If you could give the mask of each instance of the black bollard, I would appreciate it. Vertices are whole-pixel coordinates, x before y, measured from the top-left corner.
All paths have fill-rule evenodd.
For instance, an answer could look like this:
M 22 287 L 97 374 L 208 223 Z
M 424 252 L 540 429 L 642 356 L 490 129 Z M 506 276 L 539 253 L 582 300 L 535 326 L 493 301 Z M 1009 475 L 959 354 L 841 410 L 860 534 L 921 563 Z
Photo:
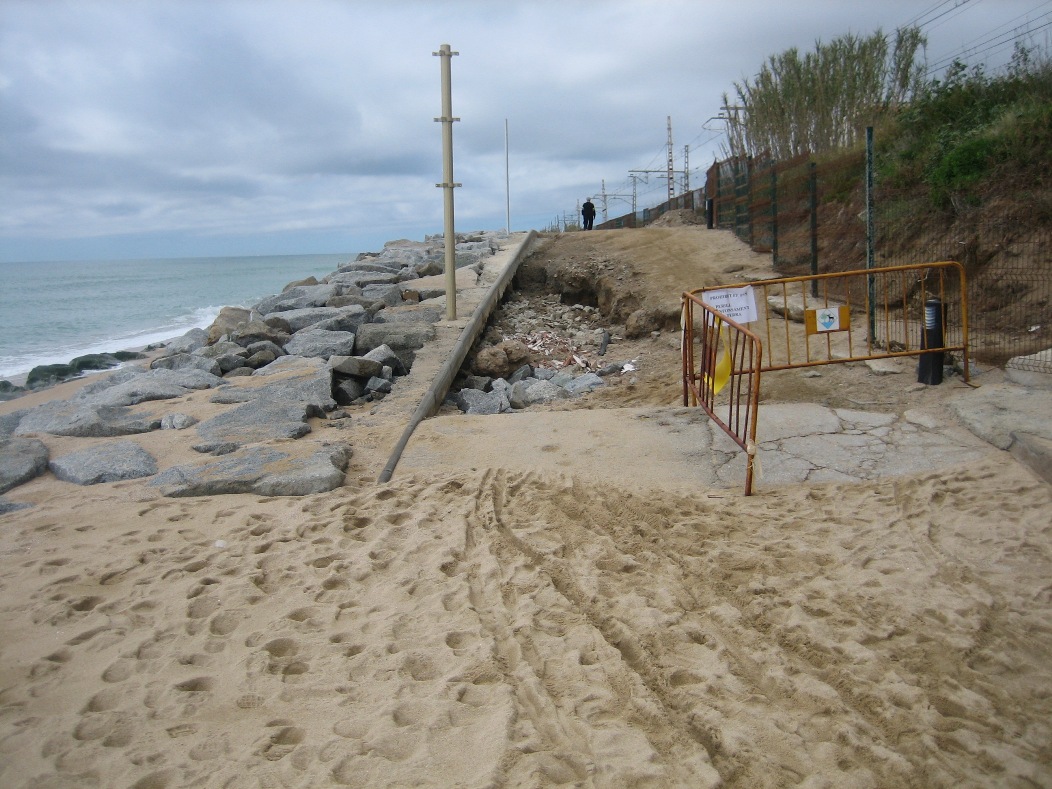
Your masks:
M 944 331 L 945 313 L 944 306 L 940 299 L 933 297 L 926 300 L 925 305 L 925 323 L 923 335 L 923 348 L 944 348 Z M 943 376 L 944 352 L 940 350 L 923 353 L 919 356 L 918 373 L 918 382 L 930 385 L 942 384 Z

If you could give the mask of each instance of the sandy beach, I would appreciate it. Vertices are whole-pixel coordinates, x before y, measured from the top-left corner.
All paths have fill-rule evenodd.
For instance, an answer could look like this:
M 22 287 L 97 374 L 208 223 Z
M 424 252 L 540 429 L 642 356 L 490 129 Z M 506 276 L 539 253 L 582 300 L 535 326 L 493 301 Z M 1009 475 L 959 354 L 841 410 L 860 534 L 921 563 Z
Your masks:
M 78 487 L 46 474 L 4 495 L 32 507 L 0 516 L 0 786 L 16 788 L 327 787 L 1052 787 L 1052 488 L 1007 453 L 993 449 L 973 462 L 870 481 L 760 486 L 748 499 L 738 487 L 692 488 L 687 468 L 678 480 L 575 472 L 560 450 L 532 462 L 405 470 L 384 485 L 373 482 L 401 428 L 378 407 L 351 418 L 355 455 L 343 488 L 304 497 L 221 496 L 166 499 L 141 480 Z M 764 262 L 726 234 L 685 227 L 662 244 L 636 245 L 644 231 L 595 232 L 590 255 L 612 267 L 633 262 L 646 299 L 678 298 L 676 265 L 708 283 L 732 270 L 761 270 Z M 676 343 L 659 332 L 614 348 L 641 360 L 639 374 L 581 402 L 598 434 L 616 434 L 625 409 L 666 408 L 678 400 Z M 888 408 L 940 411 L 949 391 L 914 391 L 846 369 L 824 373 L 830 386 L 882 388 Z M 137 438 L 167 468 L 195 455 L 179 431 L 157 431 Z M 601 460 L 612 468 L 639 462 L 637 446 L 607 442 Z M 0 405 L 0 414 L 72 393 L 76 382 Z M 178 409 L 203 419 L 221 409 L 202 392 L 179 399 Z M 92 440 L 41 436 L 54 457 L 83 447 Z M 794 387 L 784 379 L 770 388 L 785 402 L 808 397 L 813 381 Z M 530 414 L 544 430 L 573 406 L 565 403 Z M 337 431 L 314 419 L 312 436 L 331 440 Z M 444 428 L 443 440 L 457 445 L 457 431 Z

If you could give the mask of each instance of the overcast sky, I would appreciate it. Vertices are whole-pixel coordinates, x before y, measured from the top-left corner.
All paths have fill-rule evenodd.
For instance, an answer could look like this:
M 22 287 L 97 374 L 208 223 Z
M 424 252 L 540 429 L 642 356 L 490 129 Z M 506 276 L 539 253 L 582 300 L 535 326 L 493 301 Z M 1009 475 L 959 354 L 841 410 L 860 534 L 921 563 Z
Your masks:
M 767 57 L 795 46 L 803 50 L 849 32 L 864 35 L 922 20 L 929 64 L 960 53 L 967 62 L 1002 63 L 1012 54 L 1012 39 L 1026 29 L 1039 31 L 1023 41 L 1048 47 L 1052 0 L 714 0 L 605 2 L 461 0 L 423 2 L 327 0 L 0 0 L 0 260 L 82 259 L 370 251 L 397 237 L 419 240 L 442 230 L 442 169 L 440 59 L 431 54 L 446 42 L 452 49 L 454 164 L 457 230 L 502 229 L 506 225 L 505 120 L 509 129 L 511 229 L 544 228 L 591 196 L 602 211 L 600 192 L 604 179 L 610 217 L 630 211 L 631 171 L 666 167 L 667 116 L 671 116 L 676 169 L 688 145 L 691 188 L 701 187 L 705 170 L 721 152 L 720 124 L 709 121 L 734 83 L 755 74 Z M 658 204 L 666 198 L 666 180 L 653 174 L 638 186 L 639 208 Z

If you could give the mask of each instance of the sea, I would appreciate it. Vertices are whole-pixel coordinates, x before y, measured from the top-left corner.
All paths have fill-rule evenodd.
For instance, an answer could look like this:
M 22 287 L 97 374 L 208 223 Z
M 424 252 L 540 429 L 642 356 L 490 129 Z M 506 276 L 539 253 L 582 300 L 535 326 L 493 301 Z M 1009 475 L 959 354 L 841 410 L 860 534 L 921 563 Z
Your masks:
M 0 380 L 17 380 L 37 365 L 66 363 L 80 355 L 138 349 L 177 338 L 193 328 L 209 326 L 224 306 L 250 307 L 263 298 L 281 292 L 288 283 L 314 276 L 320 279 L 356 257 L 356 253 L 98 261 L 0 262 Z

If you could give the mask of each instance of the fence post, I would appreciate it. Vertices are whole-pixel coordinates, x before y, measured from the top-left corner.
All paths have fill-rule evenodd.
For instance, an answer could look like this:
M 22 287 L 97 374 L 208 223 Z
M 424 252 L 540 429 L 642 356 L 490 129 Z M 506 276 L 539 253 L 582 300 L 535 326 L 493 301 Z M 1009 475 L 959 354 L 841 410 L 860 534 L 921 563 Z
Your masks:
M 778 214 L 777 191 L 777 165 L 774 159 L 770 160 L 771 172 L 771 223 L 772 245 L 772 267 L 777 269 L 778 263 Z
M 818 230 L 817 207 L 817 169 L 816 162 L 812 160 L 809 164 L 809 202 L 810 224 L 811 262 L 811 275 L 817 275 L 819 267 L 818 262 Z M 812 280 L 812 296 L 818 298 L 818 285 L 817 280 Z
M 874 204 L 874 158 L 873 127 L 869 126 L 866 130 L 865 198 L 866 202 L 866 270 L 872 270 L 875 266 L 875 258 L 874 247 L 875 243 Z M 867 278 L 868 282 L 868 341 L 871 348 L 875 338 L 875 279 L 872 275 Z

